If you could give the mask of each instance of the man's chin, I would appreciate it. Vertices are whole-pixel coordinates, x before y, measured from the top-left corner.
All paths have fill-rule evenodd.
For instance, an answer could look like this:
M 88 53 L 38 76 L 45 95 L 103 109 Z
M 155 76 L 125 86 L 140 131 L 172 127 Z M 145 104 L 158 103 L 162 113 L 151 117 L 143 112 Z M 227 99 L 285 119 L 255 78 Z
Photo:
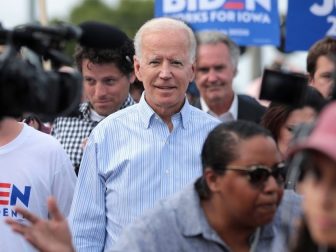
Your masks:
M 97 109 L 95 110 L 98 115 L 101 116 L 105 117 L 115 112 L 114 110 L 101 109 Z

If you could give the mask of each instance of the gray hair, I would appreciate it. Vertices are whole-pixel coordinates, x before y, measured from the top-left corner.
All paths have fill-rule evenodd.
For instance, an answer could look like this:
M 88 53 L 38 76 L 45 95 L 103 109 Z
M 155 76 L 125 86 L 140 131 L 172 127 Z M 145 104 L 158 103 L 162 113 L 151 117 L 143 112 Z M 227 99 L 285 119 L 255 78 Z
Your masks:
M 145 31 L 147 32 L 151 30 L 159 30 L 159 31 L 167 29 L 182 29 L 186 32 L 189 39 L 189 57 L 190 63 L 194 63 L 195 62 L 196 54 L 196 45 L 197 45 L 195 36 L 192 30 L 187 24 L 180 20 L 175 19 L 166 17 L 162 17 L 158 18 L 154 18 L 148 21 L 142 25 L 135 35 L 134 40 L 135 54 L 140 60 L 142 56 L 141 47 L 142 49 L 142 37 Z
M 203 32 L 198 32 L 196 35 L 198 45 L 212 44 L 223 43 L 228 47 L 230 55 L 232 65 L 237 69 L 238 61 L 239 61 L 240 51 L 239 46 L 227 36 L 223 33 L 218 31 L 201 31 Z

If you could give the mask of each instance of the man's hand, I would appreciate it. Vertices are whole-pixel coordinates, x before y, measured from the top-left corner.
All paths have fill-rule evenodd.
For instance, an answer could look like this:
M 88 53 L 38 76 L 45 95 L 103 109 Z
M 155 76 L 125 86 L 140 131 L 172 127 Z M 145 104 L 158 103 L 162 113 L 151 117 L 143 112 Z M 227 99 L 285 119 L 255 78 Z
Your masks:
M 49 214 L 51 219 L 47 220 L 41 219 L 22 207 L 16 207 L 15 210 L 19 213 L 23 215 L 30 223 L 30 225 L 21 224 L 13 219 L 7 219 L 5 222 L 11 226 L 12 230 L 23 235 L 26 240 L 39 250 L 43 252 L 73 252 L 75 251 L 72 244 L 70 231 L 66 220 L 59 210 L 56 203 L 55 199 L 51 197 L 48 200 L 48 206 Z

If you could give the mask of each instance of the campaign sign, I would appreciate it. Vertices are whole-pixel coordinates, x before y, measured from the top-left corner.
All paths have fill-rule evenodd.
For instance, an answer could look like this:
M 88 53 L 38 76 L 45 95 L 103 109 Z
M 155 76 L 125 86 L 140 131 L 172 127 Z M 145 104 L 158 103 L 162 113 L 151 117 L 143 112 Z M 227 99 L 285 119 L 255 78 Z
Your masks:
M 289 0 L 286 27 L 286 51 L 303 50 L 307 50 L 318 40 L 326 36 L 336 36 L 336 0 Z
M 194 31 L 207 30 L 218 30 L 224 33 L 240 45 L 253 45 L 258 46 L 268 44 L 279 46 L 280 37 L 279 16 L 277 2 L 276 0 L 155 0 L 155 17 L 167 16 L 183 20 L 191 26 Z

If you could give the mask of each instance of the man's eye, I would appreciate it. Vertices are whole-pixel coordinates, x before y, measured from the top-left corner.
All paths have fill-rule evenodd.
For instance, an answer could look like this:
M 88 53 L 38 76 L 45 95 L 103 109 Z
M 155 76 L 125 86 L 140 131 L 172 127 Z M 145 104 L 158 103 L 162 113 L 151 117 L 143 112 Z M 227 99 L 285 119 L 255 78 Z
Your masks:
M 326 79 L 331 79 L 333 77 L 332 74 L 325 74 L 321 76 Z
M 182 62 L 178 61 L 172 61 L 172 63 L 173 65 L 182 66 Z
M 201 73 L 205 73 L 209 72 L 209 69 L 207 68 L 197 68 L 197 72 Z
M 107 79 L 103 81 L 105 82 L 103 83 L 109 84 L 113 84 L 115 81 L 115 79 Z
M 151 65 L 155 65 L 159 64 L 159 61 L 155 60 L 153 60 L 148 63 Z
M 95 83 L 94 79 L 89 78 L 85 78 L 85 82 L 91 85 Z
M 219 65 L 221 66 L 216 66 L 215 69 L 216 72 L 220 72 L 224 70 L 225 68 L 225 66 Z

